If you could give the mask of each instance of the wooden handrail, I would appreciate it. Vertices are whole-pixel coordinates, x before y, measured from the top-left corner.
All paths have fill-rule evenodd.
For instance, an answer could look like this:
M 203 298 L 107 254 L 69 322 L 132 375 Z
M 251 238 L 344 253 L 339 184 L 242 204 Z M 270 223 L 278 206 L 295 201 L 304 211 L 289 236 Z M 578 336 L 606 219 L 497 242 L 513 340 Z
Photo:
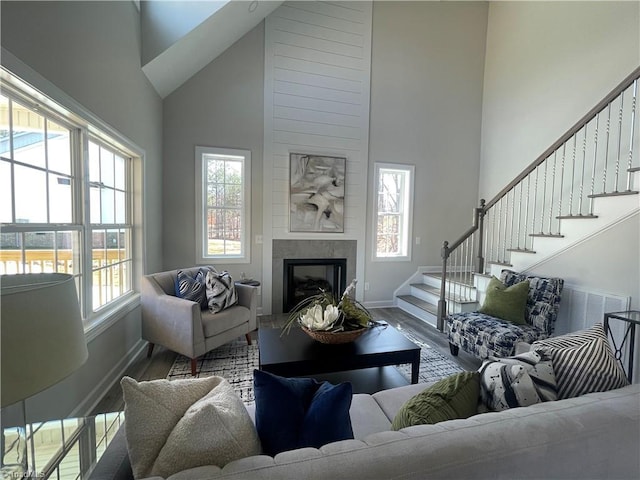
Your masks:
M 496 194 L 486 205 L 485 210 L 489 209 L 494 205 L 546 160 L 549 156 L 571 138 L 585 125 L 590 121 L 608 105 L 613 100 L 621 94 L 625 90 L 636 80 L 640 77 L 640 65 L 632 72 L 594 107 L 579 120 L 564 134 L 548 148 L 505 187 Z

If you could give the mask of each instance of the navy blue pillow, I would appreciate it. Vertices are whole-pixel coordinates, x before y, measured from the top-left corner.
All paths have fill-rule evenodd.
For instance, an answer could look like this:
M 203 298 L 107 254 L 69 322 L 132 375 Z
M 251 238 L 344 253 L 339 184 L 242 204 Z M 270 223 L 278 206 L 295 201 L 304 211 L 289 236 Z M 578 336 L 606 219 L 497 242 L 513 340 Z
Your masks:
M 349 411 L 352 399 L 352 386 L 349 382 L 336 385 L 325 382 L 321 383 L 309 378 L 285 378 L 254 369 L 255 422 L 264 453 L 273 456 L 284 451 L 305 447 L 318 447 L 338 440 L 353 439 L 353 434 Z
M 177 276 L 175 284 L 175 295 L 178 297 L 193 301 L 200 304 L 202 309 L 207 307 L 206 294 L 206 285 L 205 283 L 206 273 L 201 269 L 196 272 L 192 273 L 180 270 L 177 272 Z

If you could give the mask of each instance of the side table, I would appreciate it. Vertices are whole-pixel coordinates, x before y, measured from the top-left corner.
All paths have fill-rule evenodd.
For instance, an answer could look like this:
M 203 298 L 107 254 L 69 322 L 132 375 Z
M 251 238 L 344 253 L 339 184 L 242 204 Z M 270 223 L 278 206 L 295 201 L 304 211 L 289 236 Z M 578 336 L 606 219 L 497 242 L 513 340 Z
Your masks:
M 636 310 L 626 311 L 605 313 L 604 318 L 604 325 L 605 333 L 609 335 L 613 344 L 615 357 L 620 362 L 624 370 L 624 365 L 622 359 L 624 345 L 628 343 L 628 359 L 627 378 L 631 384 L 633 377 L 634 356 L 635 338 L 635 329 L 636 325 L 640 324 L 640 311 Z M 628 323 L 627 324 L 622 339 L 618 345 L 613 335 L 609 322 L 610 318 Z

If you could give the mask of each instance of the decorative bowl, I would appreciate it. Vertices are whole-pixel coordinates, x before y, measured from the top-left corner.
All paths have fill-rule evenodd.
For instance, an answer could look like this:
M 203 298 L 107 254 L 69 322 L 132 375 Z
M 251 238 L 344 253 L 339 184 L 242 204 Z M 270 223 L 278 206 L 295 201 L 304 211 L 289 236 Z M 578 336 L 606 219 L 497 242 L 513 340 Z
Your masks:
M 349 343 L 354 341 L 367 330 L 367 328 L 363 328 L 355 330 L 343 331 L 339 332 L 317 331 L 310 330 L 301 325 L 301 328 L 305 333 L 318 342 L 325 344 L 342 344 Z

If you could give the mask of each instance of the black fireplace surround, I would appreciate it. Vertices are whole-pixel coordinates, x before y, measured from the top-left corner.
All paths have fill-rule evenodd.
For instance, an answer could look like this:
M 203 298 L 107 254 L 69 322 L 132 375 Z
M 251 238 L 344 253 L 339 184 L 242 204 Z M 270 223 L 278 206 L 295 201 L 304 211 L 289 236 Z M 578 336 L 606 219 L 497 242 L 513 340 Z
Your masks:
M 283 312 L 289 312 L 302 300 L 318 293 L 322 290 L 333 293 L 334 297 L 339 297 L 346 287 L 346 274 L 347 258 L 321 258 L 319 259 L 283 259 Z

